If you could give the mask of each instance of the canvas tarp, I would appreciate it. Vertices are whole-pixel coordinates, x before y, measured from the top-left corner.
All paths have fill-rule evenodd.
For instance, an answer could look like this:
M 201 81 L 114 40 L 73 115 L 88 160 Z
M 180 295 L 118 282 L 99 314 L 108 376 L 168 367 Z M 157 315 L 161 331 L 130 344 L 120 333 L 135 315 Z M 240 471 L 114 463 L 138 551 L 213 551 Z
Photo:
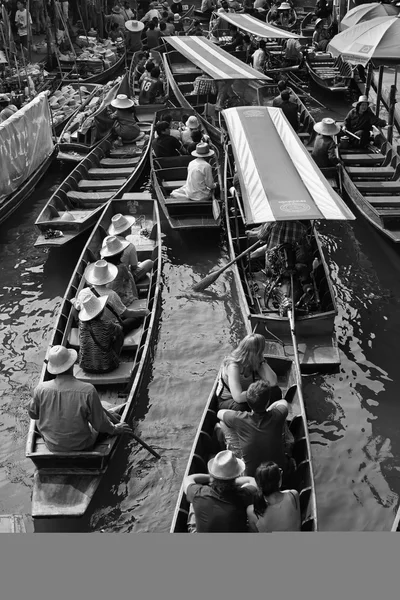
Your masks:
M 48 92 L 43 92 L 10 117 L 0 124 L 0 204 L 7 197 L 18 189 L 52 153 L 54 148 L 52 133 L 50 110 L 47 98 Z

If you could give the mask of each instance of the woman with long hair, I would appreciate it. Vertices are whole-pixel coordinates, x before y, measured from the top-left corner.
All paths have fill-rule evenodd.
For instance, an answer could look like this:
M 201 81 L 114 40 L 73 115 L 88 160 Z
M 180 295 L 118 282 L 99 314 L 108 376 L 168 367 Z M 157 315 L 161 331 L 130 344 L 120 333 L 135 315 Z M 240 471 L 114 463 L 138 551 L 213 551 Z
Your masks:
M 227 409 L 243 411 L 249 411 L 246 394 L 249 386 L 257 379 L 261 379 L 268 382 L 272 388 L 271 391 L 272 402 L 278 400 L 282 397 L 281 391 L 277 384 L 277 377 L 275 373 L 268 364 L 264 357 L 265 345 L 265 339 L 263 335 L 255 333 L 248 335 L 240 342 L 239 346 L 228 355 L 224 360 L 221 367 L 221 377 L 220 381 L 221 389 L 219 396 L 218 409 Z
M 301 517 L 300 510 L 299 495 L 297 491 L 293 489 L 281 491 L 282 479 L 283 472 L 275 462 L 267 462 L 260 465 L 257 469 L 255 475 L 255 480 L 258 487 L 258 491 L 253 504 L 247 508 L 247 512 L 250 532 L 257 532 L 301 531 Z

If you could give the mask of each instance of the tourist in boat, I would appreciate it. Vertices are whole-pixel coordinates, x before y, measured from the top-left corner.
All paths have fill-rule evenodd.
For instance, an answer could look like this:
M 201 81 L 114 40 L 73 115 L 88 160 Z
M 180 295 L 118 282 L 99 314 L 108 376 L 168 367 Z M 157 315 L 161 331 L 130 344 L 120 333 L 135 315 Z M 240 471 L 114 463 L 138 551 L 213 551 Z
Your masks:
M 130 309 L 122 302 L 119 296 L 115 291 L 110 289 L 108 285 L 116 279 L 118 274 L 118 267 L 102 259 L 87 266 L 84 275 L 88 284 L 90 284 L 99 296 L 108 296 L 108 305 L 118 323 L 122 321 L 122 326 L 125 335 L 134 329 L 138 328 L 144 317 L 148 315 L 150 310 L 146 309 Z
M 185 147 L 186 150 L 189 155 L 196 149 L 198 143 L 204 141 L 202 131 L 198 129 L 196 129 L 191 131 L 191 142 L 187 143 Z
M 199 121 L 196 116 L 192 115 L 190 116 L 189 116 L 185 123 L 185 127 L 182 131 L 181 136 L 182 143 L 183 145 L 187 144 L 191 142 L 191 135 L 192 131 L 199 130 L 201 130 L 201 127 Z
M 298 106 L 296 102 L 291 101 L 291 95 L 289 90 L 283 90 L 280 95 L 281 97 L 281 102 L 279 107 L 283 112 L 295 132 L 297 132 L 299 128 L 299 123 Z
M 107 260 L 108 263 L 117 266 L 118 272 L 116 278 L 106 286 L 116 292 L 125 306 L 130 306 L 134 301 L 138 299 L 138 292 L 133 275 L 126 263 L 122 262 L 122 256 L 124 252 L 130 245 L 128 241 L 115 236 L 107 236 L 106 240 L 101 249 L 100 254 L 101 258 Z
M 295 489 L 281 491 L 283 472 L 276 463 L 271 461 L 263 463 L 256 469 L 255 476 L 255 480 L 258 490 L 254 499 L 254 504 L 247 508 L 249 528 L 250 532 L 266 532 L 297 531 L 301 531 L 301 519 L 299 495 Z
M 175 35 L 174 15 L 170 15 L 166 20 L 166 36 L 171 36 Z
M 264 73 L 264 67 L 266 59 L 266 44 L 265 40 L 261 40 L 258 44 L 258 48 L 254 53 L 252 57 L 253 63 L 253 68 L 262 73 Z
M 151 22 L 154 17 L 155 17 L 160 21 L 161 19 L 161 15 L 159 11 L 156 7 L 158 6 L 158 2 L 151 2 L 149 5 L 149 9 L 146 13 L 141 20 L 141 22 L 145 23 L 147 22 Z
M 202 71 L 201 75 L 197 76 L 193 83 L 193 90 L 190 95 L 217 95 L 217 87 L 215 81 L 206 73 Z
M 89 288 L 83 288 L 74 302 L 74 306 L 78 310 L 79 328 L 79 365 L 86 373 L 104 374 L 115 370 L 119 365 L 124 339 L 124 334 L 122 324 L 115 320 L 115 316 L 107 307 L 108 296 L 97 297 Z
M 312 38 L 312 43 L 315 50 L 325 52 L 328 44 L 330 40 L 329 34 L 324 26 L 324 22 L 322 18 L 318 18 L 315 23 L 315 27 L 314 32 Z
M 153 269 L 154 263 L 150 258 L 139 262 L 133 236 L 131 233 L 136 221 L 135 217 L 131 215 L 123 215 L 120 213 L 113 215 L 108 231 L 109 235 L 104 238 L 102 246 L 102 249 L 108 245 L 109 239 L 113 236 L 126 241 L 130 243 L 123 251 L 121 261 L 123 263 L 130 269 L 134 278 L 135 282 L 139 282 Z
M 184 149 L 181 142 L 175 137 L 170 134 L 170 124 L 166 121 L 161 121 L 155 124 L 155 128 L 157 136 L 152 143 L 152 148 L 156 157 L 160 158 L 162 157 L 179 156 L 180 154 L 184 154 Z
M 296 100 L 294 95 L 293 95 L 291 90 L 287 87 L 287 82 L 284 80 L 279 80 L 277 84 L 278 92 L 279 90 L 279 95 L 274 98 L 273 101 L 272 106 L 280 108 L 283 102 L 282 95 L 281 97 L 281 92 L 285 90 L 289 91 L 290 95 L 290 98 L 289 98 L 291 102 L 295 102 Z
M 164 97 L 164 91 L 163 82 L 160 77 L 160 71 L 159 67 L 154 67 L 150 73 L 150 77 L 146 76 L 144 78 L 142 81 L 139 94 L 139 104 L 142 105 L 154 104 L 158 102 L 161 103 Z
M 167 113 L 163 115 L 162 120 L 170 124 L 170 135 L 177 138 L 180 142 L 181 140 L 181 135 L 182 131 L 180 125 L 177 129 L 172 126 L 172 115 L 171 113 Z
M 213 192 L 216 186 L 214 182 L 213 173 L 209 160 L 215 153 L 210 147 L 208 143 L 202 142 L 197 145 L 196 150 L 190 153 L 196 158 L 188 164 L 186 183 L 181 188 L 171 191 L 171 197 L 180 198 L 185 198 L 194 201 L 206 201 L 211 200 Z
M 141 131 L 137 123 L 136 115 L 134 109 L 134 102 L 124 94 L 118 94 L 115 99 L 111 101 L 111 106 L 117 110 L 110 115 L 115 121 L 114 126 L 114 130 L 118 137 L 117 144 L 118 145 L 122 146 L 123 143 L 127 144 L 132 143 L 142 138 L 144 135 Z
M 25 2 L 19 0 L 17 3 L 17 10 L 15 14 L 15 22 L 17 29 L 19 38 L 19 42 L 23 47 L 28 48 L 28 17 L 31 26 L 32 24 L 32 19 L 26 8 Z
M 173 0 L 173 2 L 170 6 L 170 9 L 173 14 L 178 14 L 180 17 L 183 12 L 183 5 L 181 1 L 182 0 Z
M 346 116 L 344 122 L 344 134 L 347 130 L 360 138 L 359 142 L 350 135 L 350 144 L 361 147 L 367 147 L 370 142 L 371 132 L 373 126 L 384 127 L 387 125 L 386 121 L 375 115 L 371 109 L 366 95 L 361 95 L 353 105 L 353 107 Z
M 251 58 L 255 51 L 255 47 L 253 42 L 250 37 L 249 34 L 245 34 L 244 36 L 243 34 L 242 50 L 246 53 L 245 57 L 245 61 L 246 63 L 250 63 L 251 62 Z
M 217 1 L 215 0 L 202 0 L 201 7 L 201 11 L 203 15 L 210 19 L 213 12 L 216 11 L 217 7 Z
M 313 150 L 311 156 L 319 168 L 335 167 L 340 161 L 337 154 L 337 145 L 334 138 L 340 131 L 340 127 L 335 122 L 332 118 L 325 118 L 314 125 L 314 130 L 316 131 L 317 135 L 315 139 Z
M 139 21 L 135 20 L 129 20 L 125 22 L 126 36 L 126 44 L 127 50 L 130 50 L 132 52 L 136 52 L 141 50 L 143 46 L 142 39 L 142 32 L 144 28 L 144 24 Z
M 223 433 L 230 430 L 238 435 L 241 454 L 246 466 L 246 475 L 254 476 L 257 468 L 262 462 L 273 461 L 277 463 L 282 470 L 288 474 L 291 468 L 290 458 L 285 453 L 284 437 L 285 423 L 289 408 L 287 401 L 283 399 L 273 401 L 273 389 L 268 381 L 259 380 L 253 383 L 248 387 L 246 395 L 247 402 L 251 412 L 219 409 L 217 415 L 221 423 L 221 428 Z
M 156 48 L 160 45 L 161 41 L 161 31 L 156 25 L 154 21 L 150 21 L 147 26 L 146 35 L 147 48 L 150 49 Z
M 288 39 L 284 45 L 284 59 L 283 66 L 285 67 L 301 65 L 303 57 L 302 47 L 298 39 Z
M 204 34 L 201 24 L 202 23 L 198 20 L 194 20 L 192 26 L 190 27 L 186 33 L 186 36 L 203 36 Z
M 232 39 L 232 41 L 228 43 L 221 46 L 224 50 L 229 52 L 237 50 L 242 48 L 243 42 L 243 36 L 236 26 L 232 25 L 229 28 L 229 35 Z
M 115 435 L 119 435 L 131 432 L 131 428 L 125 423 L 119 423 L 119 418 L 111 412 L 104 410 L 95 387 L 89 383 L 80 381 L 74 377 L 73 371 L 78 355 L 76 351 L 62 346 L 53 346 L 50 350 L 48 356 L 47 369 L 55 378 L 40 383 L 35 389 L 28 410 L 29 417 L 36 421 L 37 427 L 48 449 L 52 452 L 74 452 L 87 451 L 92 449 L 99 432 Z
M 273 399 L 277 400 L 281 398 L 281 391 L 277 385 L 277 377 L 264 357 L 265 347 L 265 339 L 263 335 L 255 333 L 245 336 L 236 349 L 231 352 L 223 361 L 220 373 L 220 389 L 218 403 L 218 409 L 225 409 L 238 410 L 246 411 L 250 410 L 247 401 L 247 391 L 250 385 L 258 378 L 269 383 L 273 391 Z
M 145 77 L 151 78 L 151 72 L 156 66 L 156 65 L 152 59 L 146 59 L 146 60 L 142 74 L 139 79 L 139 83 L 140 85 L 143 81 Z
M 237 458 L 228 449 L 220 452 L 208 462 L 208 474 L 201 473 L 184 476 L 183 489 L 188 501 L 192 506 L 188 524 L 188 528 L 190 532 L 238 533 L 247 532 L 247 508 L 253 504 L 253 497 L 257 490 L 254 478 L 243 476 L 245 465 L 243 461 Z

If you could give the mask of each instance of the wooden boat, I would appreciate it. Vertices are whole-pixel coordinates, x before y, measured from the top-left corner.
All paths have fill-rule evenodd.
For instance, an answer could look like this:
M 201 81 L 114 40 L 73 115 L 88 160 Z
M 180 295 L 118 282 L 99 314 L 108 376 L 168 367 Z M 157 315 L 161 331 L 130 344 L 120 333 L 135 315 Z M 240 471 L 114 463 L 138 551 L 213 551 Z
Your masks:
M 106 69 L 103 69 L 102 63 L 98 61 L 84 61 L 82 67 L 88 68 L 92 70 L 102 69 L 88 77 L 81 77 L 74 72 L 75 65 L 77 64 L 75 60 L 60 61 L 61 67 L 65 73 L 65 80 L 67 81 L 76 82 L 85 85 L 89 83 L 94 84 L 103 84 L 110 80 L 115 78 L 123 69 L 125 64 L 125 50 L 124 50 L 115 63 Z M 78 60 L 78 68 L 80 66 Z
M 397 153 L 391 145 L 385 141 L 379 146 L 371 146 L 366 150 L 340 149 L 340 156 L 343 162 L 342 173 L 343 187 L 346 193 L 347 198 L 374 227 L 395 244 L 400 243 L 400 159 Z
M 267 341 L 268 351 L 265 355 L 271 368 L 275 371 L 278 377 L 278 384 L 287 396 L 294 394 L 290 407 L 288 422 L 289 428 L 294 437 L 293 457 L 297 467 L 291 487 L 298 490 L 300 497 L 301 519 L 301 531 L 318 531 L 318 524 L 317 505 L 309 436 L 301 385 L 301 379 L 297 375 L 295 367 L 291 360 L 281 357 L 276 353 L 280 351 L 273 346 L 278 344 L 273 341 Z M 185 476 L 197 473 L 208 473 L 207 466 L 208 461 L 220 450 L 216 445 L 213 439 L 214 428 L 217 422 L 218 403 L 216 391 L 220 377 L 217 377 L 204 409 L 185 471 Z M 171 533 L 183 533 L 188 531 L 187 522 L 190 507 L 182 486 L 180 490 L 170 530 Z M 251 329 L 247 327 L 249 334 Z
M 266 276 L 264 261 L 243 260 L 233 269 L 243 314 L 249 319 L 253 329 L 260 333 L 274 336 L 282 342 L 282 355 L 290 358 L 297 350 L 302 371 L 314 371 L 337 367 L 340 361 L 334 326 L 337 307 L 331 280 L 315 224 L 319 219 L 344 220 L 355 218 L 335 191 L 332 189 L 279 109 L 263 107 L 241 107 L 224 110 L 221 118 L 226 135 L 223 153 L 225 157 L 223 181 L 226 221 L 230 255 L 232 260 L 251 245 L 245 232 L 250 228 L 269 222 L 301 219 L 310 222 L 309 235 L 311 249 L 307 265 L 311 282 L 308 294 L 304 295 L 299 280 L 295 291 L 292 284 L 294 299 L 289 298 L 285 284 L 289 271 L 283 267 L 278 276 Z M 289 315 L 290 305 L 295 306 L 298 349 L 293 347 Z
M 95 385 L 101 399 L 109 409 L 113 406 L 120 406 L 121 421 L 128 422 L 132 420 L 136 403 L 149 357 L 152 339 L 156 331 L 157 308 L 160 298 L 160 287 L 162 248 L 159 215 L 156 201 L 146 192 L 123 194 L 107 204 L 83 251 L 70 281 L 56 320 L 49 347 L 59 344 L 75 348 L 79 346 L 76 311 L 71 302 L 85 285 L 84 274 L 86 266 L 99 258 L 99 252 L 113 215 L 118 213 L 136 215 L 138 219 L 132 229 L 139 260 L 150 258 L 154 261 L 154 268 L 143 281 L 137 284 L 140 296 L 133 306 L 149 308 L 150 312 L 140 327 L 126 336 L 120 366 L 113 372 L 103 375 L 88 375 L 76 364 L 74 373 L 77 378 Z M 47 449 L 37 431 L 35 422 L 31 420 L 25 454 L 34 462 L 36 470 L 34 477 L 31 513 L 33 517 L 78 517 L 84 514 L 104 474 L 109 466 L 121 436 L 103 436 L 96 444 L 93 451 L 70 453 L 53 453 Z M 46 381 L 52 377 L 48 372 L 44 363 L 40 381 Z M 141 235 L 145 230 L 149 236 Z
M 58 87 L 53 93 L 49 100 L 50 106 L 52 113 L 52 120 L 56 136 L 58 137 L 63 130 L 67 122 L 74 118 L 77 113 L 82 110 L 92 101 L 93 97 L 101 91 L 101 86 L 94 84 L 88 84 L 84 86 L 76 83 L 70 83 L 66 86 L 64 82 L 61 82 Z M 68 100 L 65 102 L 66 98 L 61 94 L 66 87 L 71 88 L 71 92 L 75 92 L 75 95 L 78 95 L 79 99 L 78 103 L 74 102 L 73 106 L 70 106 Z M 62 98 L 65 103 L 60 106 L 58 102 Z
M 309 75 L 315 83 L 326 91 L 337 94 L 350 93 L 353 78 L 353 74 L 349 63 L 343 61 L 339 58 L 333 58 L 330 53 L 318 52 L 311 51 L 307 53 L 305 57 L 305 64 Z
M 0 125 L 0 224 L 4 222 L 32 193 L 35 187 L 48 169 L 58 150 L 57 146 L 53 144 L 50 110 L 47 98 L 47 92 L 43 92 Z M 16 138 L 25 140 L 23 144 L 15 144 Z
M 209 110 L 210 105 L 215 105 L 216 96 L 209 94 L 201 95 L 192 93 L 194 79 L 204 71 L 217 82 L 223 80 L 227 82 L 241 83 L 244 88 L 259 80 L 264 83 L 272 83 L 271 79 L 255 70 L 227 52 L 219 48 L 204 37 L 196 36 L 188 36 L 184 37 L 172 36 L 163 39 L 173 47 L 174 51 L 164 52 L 164 67 L 171 91 L 175 99 L 171 98 L 172 103 L 186 109 L 194 109 L 208 131 L 214 144 L 220 144 L 220 131 L 218 121 Z
M 184 230 L 191 229 L 212 229 L 220 226 L 220 208 L 217 199 L 200 202 L 170 197 L 171 191 L 184 185 L 187 177 L 187 166 L 195 157 L 185 155 L 157 159 L 152 151 L 150 158 L 152 184 L 158 200 L 166 218 L 171 228 Z M 171 114 L 176 127 L 184 120 L 182 115 L 195 115 L 195 110 L 179 109 L 167 109 L 156 114 L 156 121 L 162 120 L 162 116 L 167 112 Z M 219 169 L 219 156 L 218 149 L 214 147 L 215 155 L 211 160 L 214 173 L 214 180 L 221 184 Z
M 49 200 L 34 223 L 41 233 L 34 246 L 60 247 L 64 245 L 95 224 L 106 202 L 114 198 L 121 198 L 124 193 L 130 191 L 138 179 L 146 165 L 151 145 L 151 137 L 153 122 L 140 121 L 140 128 L 145 135 L 143 139 L 133 144 L 126 144 L 119 148 L 114 148 L 111 135 L 106 138 L 70 173 Z M 150 107 L 146 107 L 144 116 L 148 117 Z M 53 233 L 61 231 L 62 236 Z

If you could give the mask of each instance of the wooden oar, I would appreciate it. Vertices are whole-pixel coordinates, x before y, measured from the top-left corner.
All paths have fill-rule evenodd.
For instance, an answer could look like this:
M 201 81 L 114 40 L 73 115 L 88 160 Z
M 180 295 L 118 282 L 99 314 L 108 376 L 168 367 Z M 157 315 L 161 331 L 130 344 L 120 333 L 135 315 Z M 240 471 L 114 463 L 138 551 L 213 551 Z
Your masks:
M 127 431 L 126 434 L 132 437 L 154 456 L 158 459 L 162 458 L 157 452 L 132 431 Z M 112 422 L 117 423 L 122 423 L 125 421 L 120 421 L 117 417 L 117 411 L 125 406 L 124 404 L 121 405 L 112 409 L 114 410 L 106 409 L 103 405 L 103 409 L 110 418 Z
M 260 245 L 266 242 L 258 241 L 236 257 L 221 268 L 216 271 L 211 273 L 199 282 L 192 286 L 193 291 L 203 291 L 213 283 L 214 283 L 219 276 L 227 269 L 233 264 L 255 249 Z

